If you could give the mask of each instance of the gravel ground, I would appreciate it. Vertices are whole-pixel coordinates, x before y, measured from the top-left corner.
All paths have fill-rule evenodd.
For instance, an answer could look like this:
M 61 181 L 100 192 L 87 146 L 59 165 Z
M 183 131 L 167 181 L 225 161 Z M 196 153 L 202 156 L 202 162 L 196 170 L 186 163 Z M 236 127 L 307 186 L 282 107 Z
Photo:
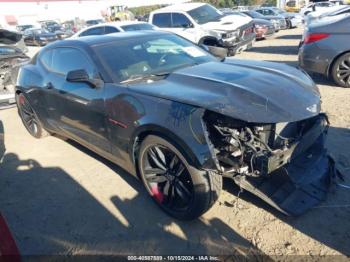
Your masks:
M 0 133 L 5 133 L 0 138 L 0 153 L 6 149 L 0 169 L 0 211 L 7 221 L 22 254 L 203 254 L 250 255 L 265 254 L 264 258 L 281 259 L 278 255 L 306 255 L 299 257 L 318 259 L 322 256 L 333 255 L 345 259 L 344 255 L 350 255 L 350 190 L 339 187 L 333 187 L 326 202 L 297 218 L 292 218 L 282 215 L 257 198 L 243 191 L 237 198 L 239 190 L 229 181 L 225 181 L 224 190 L 219 200 L 211 210 L 198 220 L 186 223 L 177 221 L 167 216 L 152 202 L 139 182 L 121 169 L 78 145 L 55 137 L 48 137 L 39 141 L 30 137 L 20 122 L 15 109 L 10 109 L 5 111 L 0 111 Z M 330 115 L 331 125 L 327 146 L 337 161 L 338 168 L 342 171 L 346 179 L 345 183 L 350 184 L 350 158 L 349 154 L 350 142 L 350 90 L 335 87 L 328 81 L 319 76 L 315 76 L 323 98 L 323 109 Z M 254 48 L 239 55 L 240 58 L 255 59 L 284 62 L 295 65 L 297 60 L 297 45 L 301 36 L 301 28 L 279 32 L 276 37 L 265 41 L 256 42 Z

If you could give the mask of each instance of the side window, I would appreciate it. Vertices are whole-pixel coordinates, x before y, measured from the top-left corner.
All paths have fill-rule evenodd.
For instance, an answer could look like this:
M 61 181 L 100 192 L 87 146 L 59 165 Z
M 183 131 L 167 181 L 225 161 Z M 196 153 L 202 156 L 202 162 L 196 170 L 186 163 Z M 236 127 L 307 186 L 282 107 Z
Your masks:
M 172 13 L 172 27 L 181 28 L 187 28 L 191 27 L 192 23 L 190 21 L 184 14 L 178 13 Z
M 53 52 L 52 50 L 48 50 L 41 54 L 40 58 L 39 59 L 44 66 L 48 69 L 50 69 L 52 65 L 52 56 Z
M 161 28 L 170 28 L 171 26 L 171 13 L 160 13 L 158 14 L 154 14 L 153 17 L 152 23 L 157 26 Z
M 104 34 L 107 34 L 120 32 L 117 28 L 109 26 L 106 26 L 104 32 Z
M 85 31 L 80 34 L 79 36 L 83 36 L 98 35 L 103 35 L 104 33 L 104 27 L 94 27 L 96 28 L 92 28 Z
M 96 77 L 96 72 L 93 65 L 83 52 L 77 49 L 71 48 L 58 48 L 53 51 L 52 60 L 52 65 L 51 67 L 54 72 L 66 75 L 69 71 L 81 69 L 85 69 L 91 78 Z

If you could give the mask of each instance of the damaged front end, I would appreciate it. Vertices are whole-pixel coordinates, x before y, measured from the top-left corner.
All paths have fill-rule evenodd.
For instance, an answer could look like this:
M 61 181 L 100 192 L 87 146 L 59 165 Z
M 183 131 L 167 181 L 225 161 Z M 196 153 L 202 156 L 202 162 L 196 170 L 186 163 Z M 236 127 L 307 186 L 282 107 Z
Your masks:
M 271 205 L 287 215 L 299 215 L 326 198 L 328 189 L 334 168 L 334 162 L 329 159 L 324 144 L 329 124 L 327 116 L 321 113 L 316 116 L 299 121 L 287 123 L 273 123 L 269 124 L 249 123 L 206 110 L 203 119 L 203 125 L 206 132 L 206 139 L 211 148 L 211 152 L 217 168 L 224 176 L 232 178 L 240 187 L 256 195 Z
M 15 84 L 18 73 L 19 67 L 24 64 L 28 63 L 30 59 L 23 53 L 27 50 L 22 39 L 22 35 L 15 32 L 7 31 L 9 30 L 0 29 L 0 109 L 9 108 L 7 107 L 15 106 Z

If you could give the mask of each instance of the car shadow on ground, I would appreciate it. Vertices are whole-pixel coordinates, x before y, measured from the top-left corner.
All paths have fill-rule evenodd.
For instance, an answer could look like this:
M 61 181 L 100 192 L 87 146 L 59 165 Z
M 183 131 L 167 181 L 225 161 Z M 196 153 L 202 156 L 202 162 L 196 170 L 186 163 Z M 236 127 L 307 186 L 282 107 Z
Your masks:
M 285 45 L 283 46 L 257 46 L 245 51 L 245 52 L 249 53 L 250 52 L 268 54 L 272 54 L 276 55 L 280 54 L 287 55 L 294 55 L 298 53 L 298 47 L 294 45 Z
M 284 35 L 275 37 L 276 39 L 289 40 L 296 40 L 300 39 L 301 41 L 302 36 L 299 34 L 296 34 L 292 35 Z
M 137 194 L 129 199 L 121 199 L 118 195 L 111 196 L 110 203 L 101 203 L 66 172 L 58 167 L 43 167 L 36 161 L 32 159 L 19 159 L 18 155 L 5 151 L 3 138 L 0 139 L 0 148 L 3 155 L 3 161 L 0 166 L 0 209 L 14 235 L 21 254 L 66 254 L 133 255 L 137 254 L 142 255 L 186 255 L 203 254 L 228 255 L 233 258 L 255 256 L 262 253 L 229 227 L 225 222 L 218 218 L 208 219 L 199 219 L 188 222 L 178 221 L 164 214 L 155 204 L 146 193 L 140 182 L 117 166 L 75 143 L 70 141 L 75 147 L 105 163 L 112 168 L 117 174 L 134 188 Z M 0 120 L 0 133 L 2 138 L 4 130 Z M 115 187 L 116 194 L 121 190 Z M 120 213 L 118 218 L 114 212 Z
M 230 193 L 240 197 L 242 199 L 253 204 L 258 207 L 263 209 L 291 226 L 295 229 L 327 246 L 336 250 L 345 255 L 350 256 L 350 222 L 349 218 L 350 212 L 350 190 L 345 188 L 340 187 L 335 184 L 331 186 L 327 200 L 299 217 L 289 217 L 281 213 L 259 198 L 250 193 L 245 191 L 240 193 L 239 187 L 227 180 L 224 184 L 224 189 Z M 347 151 L 350 147 L 350 129 L 330 127 L 329 134 L 326 145 L 329 152 L 335 159 L 337 167 L 341 172 L 346 180 L 340 183 L 350 186 L 350 156 Z

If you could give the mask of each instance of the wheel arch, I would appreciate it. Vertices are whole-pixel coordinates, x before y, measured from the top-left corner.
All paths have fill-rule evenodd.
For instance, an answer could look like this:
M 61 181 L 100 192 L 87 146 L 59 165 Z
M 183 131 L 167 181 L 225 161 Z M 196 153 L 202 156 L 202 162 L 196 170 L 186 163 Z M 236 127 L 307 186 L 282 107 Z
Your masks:
M 208 36 L 203 36 L 198 42 L 199 45 L 204 44 L 206 40 L 207 41 L 214 41 L 212 42 L 216 41 L 214 42 L 219 46 L 221 46 L 220 42 L 217 38 L 213 36 L 210 36 L 206 35 Z
M 345 54 L 350 53 L 350 50 L 345 50 L 347 51 L 344 51 L 338 54 L 334 57 L 332 61 L 329 65 L 327 69 L 327 77 L 330 77 L 331 75 L 334 64 L 337 60 L 340 57 Z
M 188 163 L 196 168 L 200 168 L 201 166 L 200 162 L 197 156 L 195 151 L 194 151 L 187 145 L 185 141 L 176 134 L 167 128 L 158 125 L 152 124 L 148 124 L 138 128 L 134 133 L 131 140 L 129 148 L 129 153 L 133 163 L 136 167 L 138 173 L 137 159 L 139 150 L 141 144 L 147 136 L 151 135 L 155 135 L 167 140 L 175 146 L 186 158 L 190 162 Z

